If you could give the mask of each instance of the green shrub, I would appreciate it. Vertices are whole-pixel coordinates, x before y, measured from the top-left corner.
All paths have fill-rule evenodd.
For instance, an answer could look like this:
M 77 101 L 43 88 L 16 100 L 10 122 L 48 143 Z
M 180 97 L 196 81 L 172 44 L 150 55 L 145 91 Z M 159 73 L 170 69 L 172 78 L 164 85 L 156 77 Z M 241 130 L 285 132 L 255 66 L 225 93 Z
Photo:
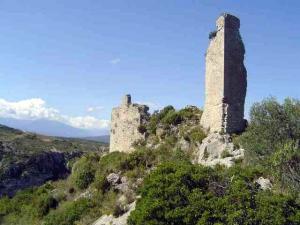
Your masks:
M 294 141 L 291 141 L 286 143 L 276 151 L 271 159 L 271 165 L 273 169 L 274 173 L 278 178 L 283 186 L 287 186 L 291 189 L 300 190 L 300 181 L 299 183 L 300 177 L 300 150 L 298 146 L 297 147 L 298 143 Z
M 147 125 L 147 129 L 150 134 L 155 134 L 158 125 L 165 116 L 170 112 L 175 112 L 175 110 L 173 106 L 167 106 L 162 109 L 163 110 L 157 111 L 155 111 L 151 116 L 149 121 Z
M 57 200 L 50 195 L 48 194 L 44 194 L 40 196 L 36 204 L 36 205 L 38 212 L 39 217 L 42 217 L 48 214 L 49 210 L 55 208 L 58 204 Z
M 234 224 L 253 225 L 260 224 L 294 225 L 298 224 L 300 205 L 296 203 L 292 197 L 280 195 L 265 191 L 259 190 L 252 179 L 255 172 L 240 167 L 229 170 L 219 169 L 213 169 L 195 165 L 185 162 L 170 162 L 161 165 L 146 178 L 141 193 L 142 198 L 137 203 L 136 210 L 132 212 L 128 220 L 128 225 L 168 225 L 179 224 L 183 225 L 198 224 Z
M 202 111 L 198 108 L 194 106 L 188 106 L 178 111 L 179 115 L 183 118 L 182 119 L 186 120 L 190 120 L 192 119 L 196 120 L 200 120 L 202 113 Z
M 76 187 L 80 189 L 84 189 L 88 187 L 94 180 L 96 170 L 99 158 L 97 156 L 93 155 L 88 155 L 80 158 L 74 165 L 72 169 L 71 179 L 74 183 Z
M 140 147 L 140 148 L 133 152 L 129 154 L 127 158 L 122 162 L 121 166 L 122 170 L 131 170 L 137 167 L 139 167 L 148 168 L 152 166 L 155 159 L 155 156 L 153 151 L 144 147 Z
M 276 150 L 278 145 L 282 145 L 286 142 L 290 140 L 300 140 L 300 101 L 298 100 L 286 98 L 283 104 L 278 103 L 275 98 L 270 98 L 265 100 L 260 103 L 256 103 L 251 107 L 250 114 L 250 122 L 248 127 L 246 131 L 240 136 L 239 140 L 241 144 L 248 152 L 257 157 L 263 159 L 271 154 Z
M 165 125 L 177 125 L 181 123 L 183 119 L 179 113 L 175 111 L 170 111 L 162 118 L 161 122 Z
M 100 171 L 97 171 L 95 176 L 95 180 L 93 184 L 93 186 L 103 193 L 108 189 L 109 185 L 109 183 L 108 183 L 106 178 L 106 174 L 104 174 Z
M 103 193 L 107 190 L 109 186 L 105 177 L 110 173 L 116 172 L 115 173 L 119 172 L 120 169 L 121 171 L 122 166 L 127 158 L 128 157 L 126 153 L 120 152 L 112 152 L 102 157 L 100 160 L 95 173 L 95 177 L 93 185 L 100 191 Z
M 44 221 L 44 225 L 71 225 L 75 224 L 75 221 L 79 220 L 81 216 L 85 213 L 87 213 L 87 211 L 91 206 L 89 200 L 85 199 L 79 199 L 79 200 L 72 202 L 68 202 L 61 206 L 58 210 L 52 211 L 45 217 Z
M 196 127 L 192 129 L 189 133 L 189 138 L 192 140 L 190 141 L 197 142 L 201 143 L 202 141 L 206 136 L 206 135 L 202 128 L 200 127 Z
M 107 173 L 118 172 L 121 168 L 122 163 L 127 159 L 127 154 L 122 152 L 112 152 L 102 157 L 99 163 L 99 167 L 98 170 L 104 172 L 102 173 Z
M 239 136 L 234 138 L 235 145 L 238 145 L 246 149 L 245 154 L 245 162 L 249 164 L 261 164 L 269 169 L 269 173 L 278 178 L 282 186 L 293 189 L 299 190 L 300 168 L 300 159 L 299 155 L 300 149 L 299 143 L 300 137 L 300 100 L 286 98 L 282 104 L 281 104 L 273 98 L 269 98 L 259 103 L 255 103 L 250 110 L 250 122 L 246 132 Z

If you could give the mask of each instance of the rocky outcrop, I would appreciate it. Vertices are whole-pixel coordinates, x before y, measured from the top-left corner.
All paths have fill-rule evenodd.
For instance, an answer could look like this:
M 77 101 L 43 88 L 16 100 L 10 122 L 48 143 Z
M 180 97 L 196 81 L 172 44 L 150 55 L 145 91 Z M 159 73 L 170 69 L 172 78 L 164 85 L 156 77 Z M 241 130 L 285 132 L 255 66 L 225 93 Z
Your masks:
M 210 43 L 206 55 L 205 93 L 205 102 L 204 111 L 201 120 L 201 124 L 207 131 L 212 132 L 236 133 L 244 130 L 246 124 L 244 118 L 244 105 L 246 93 L 247 81 L 247 72 L 243 63 L 245 51 L 244 46 L 239 31 L 240 25 L 240 21 L 237 17 L 225 13 L 219 17 L 216 23 L 217 27 L 217 31 L 210 33 Z
M 65 153 L 53 151 L 48 152 L 42 152 L 35 155 L 29 157 L 25 160 L 11 164 L 7 168 L 3 168 L 0 175 L 0 196 L 7 195 L 12 196 L 19 190 L 30 187 L 42 185 L 44 183 L 49 180 L 55 180 L 65 178 L 70 172 L 67 166 L 68 160 L 75 157 L 79 157 L 82 153 L 78 152 Z
M 228 167 L 232 166 L 235 162 L 235 161 L 243 158 L 244 156 L 244 150 L 235 148 L 234 144 L 232 142 L 230 135 L 226 134 L 222 135 L 218 133 L 213 133 L 207 136 L 198 147 L 197 151 L 197 155 L 196 162 L 197 163 L 207 166 L 214 166 L 218 164 L 227 166 Z
M 272 184 L 270 180 L 262 177 L 260 177 L 254 182 L 257 183 L 262 190 L 271 190 L 273 185 Z
M 123 152 L 130 152 L 134 150 L 133 146 L 136 142 L 141 140 L 145 140 L 145 125 L 149 118 L 148 110 L 150 109 L 146 105 L 132 104 L 130 95 L 126 95 L 123 100 L 120 106 L 113 109 L 112 112 L 111 122 L 110 143 L 110 152 L 118 151 Z

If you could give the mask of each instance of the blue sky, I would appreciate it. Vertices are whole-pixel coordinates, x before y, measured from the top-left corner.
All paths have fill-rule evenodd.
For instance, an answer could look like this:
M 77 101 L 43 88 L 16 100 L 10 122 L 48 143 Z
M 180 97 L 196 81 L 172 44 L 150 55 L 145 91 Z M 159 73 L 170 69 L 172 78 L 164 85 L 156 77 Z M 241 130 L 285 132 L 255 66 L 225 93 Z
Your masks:
M 212 0 L 134 0 L 51 0 L 46 1 L 34 0 L 19 1 L 15 0 L 0 0 L 0 107 L 8 109 L 0 115 L 6 115 L 12 112 L 19 118 L 28 117 L 32 118 L 41 117 L 58 118 L 78 127 L 84 127 L 87 120 L 90 124 L 107 126 L 106 121 L 110 119 L 111 108 L 119 104 L 122 95 L 130 93 L 134 101 L 148 103 L 155 107 L 159 107 L 171 104 L 178 108 L 188 105 L 196 105 L 202 108 L 204 101 L 204 74 L 205 62 L 204 55 L 208 45 L 208 33 L 215 29 L 215 19 L 223 12 L 229 12 L 241 18 L 241 32 L 246 48 L 246 59 L 245 64 L 248 71 L 248 90 L 246 100 L 246 111 L 255 102 L 272 95 L 281 100 L 287 96 L 299 98 L 300 68 L 300 2 L 295 0 L 260 1 Z M 38 112 L 27 112 L 34 109 Z

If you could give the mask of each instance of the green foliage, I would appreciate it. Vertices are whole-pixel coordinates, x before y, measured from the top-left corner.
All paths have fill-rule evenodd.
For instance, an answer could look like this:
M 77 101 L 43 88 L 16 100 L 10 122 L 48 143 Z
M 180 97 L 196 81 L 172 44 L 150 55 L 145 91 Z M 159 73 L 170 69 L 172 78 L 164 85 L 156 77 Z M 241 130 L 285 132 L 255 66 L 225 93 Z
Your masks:
M 175 112 L 175 110 L 173 106 L 167 106 L 162 109 L 163 110 L 157 111 L 155 111 L 150 118 L 150 119 L 147 125 L 147 129 L 150 134 L 155 134 L 157 127 L 161 120 L 170 112 Z
M 259 103 L 255 103 L 250 110 L 250 121 L 249 126 L 246 131 L 240 136 L 234 138 L 235 144 L 241 146 L 246 149 L 246 161 L 249 164 L 258 163 L 263 165 L 268 168 L 271 174 L 279 179 L 282 185 L 291 189 L 299 190 L 300 170 L 300 158 L 299 154 L 300 150 L 299 142 L 300 138 L 300 100 L 286 98 L 282 105 L 273 98 L 269 98 Z
M 96 170 L 99 159 L 99 157 L 95 154 L 91 155 L 88 155 L 84 156 L 77 161 L 74 165 L 72 169 L 72 173 L 71 178 L 76 186 L 80 189 L 84 189 L 86 188 L 94 181 L 95 175 Z
M 206 135 L 201 127 L 196 127 L 194 128 L 190 131 L 189 136 L 191 140 L 191 141 L 196 142 L 197 142 L 201 143 L 202 141 L 206 136 Z
M 292 197 L 288 196 L 279 195 L 269 192 L 260 191 L 251 179 L 258 173 L 254 170 L 235 168 L 230 170 L 216 169 L 193 165 L 186 162 L 169 162 L 160 166 L 154 171 L 150 175 L 145 181 L 144 186 L 141 191 L 142 198 L 138 201 L 136 210 L 131 213 L 128 223 L 130 225 L 164 225 L 179 224 L 184 225 L 199 224 L 242 224 L 240 225 L 269 224 L 288 225 L 298 224 L 300 205 L 295 202 Z
M 82 215 L 82 214 L 86 213 L 89 208 L 91 206 L 90 202 L 86 199 L 79 199 L 79 200 L 72 202 L 68 202 L 61 206 L 59 210 L 55 211 L 51 211 L 45 218 L 44 221 L 44 225 L 73 225 L 75 221 L 79 219 Z
M 298 143 L 294 141 L 291 141 L 286 143 L 275 152 L 272 157 L 270 161 L 275 173 L 284 186 L 288 186 L 291 189 L 300 190 L 300 153 Z
M 32 188 L 22 191 L 18 192 L 11 200 L 5 197 L 0 199 L 0 220 L 1 224 L 11 225 L 24 224 L 39 224 L 39 220 L 48 213 L 50 209 L 57 207 L 57 201 L 52 197 L 50 193 L 54 188 L 50 185 L 46 184 L 38 188 Z
M 161 119 L 162 124 L 167 125 L 178 125 L 183 119 L 182 117 L 178 112 L 174 111 L 169 111 L 162 119 L 162 121 Z
M 282 145 L 289 140 L 295 140 L 300 139 L 300 101 L 293 99 L 285 99 L 283 104 L 278 103 L 275 98 L 270 98 L 265 100 L 260 103 L 255 103 L 252 107 L 250 111 L 250 122 L 249 126 L 244 134 L 240 137 L 240 141 L 243 147 L 250 151 L 258 157 L 263 157 L 269 154 L 274 152 L 278 145 Z
M 195 118 L 200 114 L 201 116 L 202 112 L 199 109 L 195 108 L 187 107 L 185 108 L 184 108 L 180 110 L 178 111 L 180 112 L 178 112 L 180 116 L 184 119 L 191 119 Z
M 46 193 L 42 195 L 41 195 L 37 202 L 37 208 L 39 217 L 42 217 L 48 214 L 49 210 L 54 208 L 58 205 L 58 201 L 52 196 L 47 193 Z

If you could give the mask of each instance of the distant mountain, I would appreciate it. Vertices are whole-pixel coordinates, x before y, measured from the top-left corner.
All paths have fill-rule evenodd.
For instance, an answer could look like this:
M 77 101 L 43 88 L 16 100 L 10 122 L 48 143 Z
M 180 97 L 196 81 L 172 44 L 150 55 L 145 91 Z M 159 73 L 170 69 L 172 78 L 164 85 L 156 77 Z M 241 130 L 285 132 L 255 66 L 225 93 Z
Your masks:
M 82 139 L 94 141 L 106 143 L 109 143 L 110 139 L 110 135 L 101 135 L 103 136 L 98 136 L 84 137 L 80 139 Z
M 108 130 L 103 130 L 105 129 L 99 130 L 87 130 L 83 129 L 75 128 L 66 124 L 56 121 L 47 120 L 43 119 L 37 120 L 22 120 L 10 118 L 0 118 L 0 124 L 1 124 L 14 128 L 19 129 L 24 131 L 33 132 L 50 136 L 71 137 L 92 137 L 106 135 L 108 134 Z

